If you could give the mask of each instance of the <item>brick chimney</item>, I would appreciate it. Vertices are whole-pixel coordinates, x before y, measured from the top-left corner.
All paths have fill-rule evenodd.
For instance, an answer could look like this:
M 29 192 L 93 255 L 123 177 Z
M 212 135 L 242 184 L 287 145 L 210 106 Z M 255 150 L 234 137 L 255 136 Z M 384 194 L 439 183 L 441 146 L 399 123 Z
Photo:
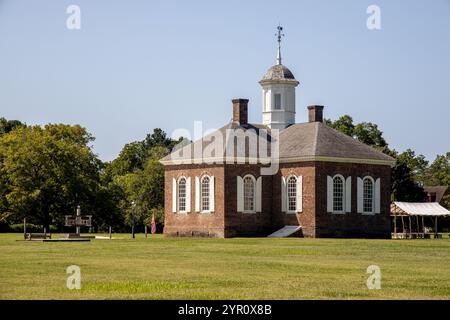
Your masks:
M 324 106 L 316 105 L 311 105 L 313 106 L 308 106 L 308 110 L 309 122 L 323 122 L 323 112 Z
M 233 106 L 233 122 L 237 122 L 241 125 L 247 124 L 248 122 L 248 99 L 234 99 L 232 100 Z

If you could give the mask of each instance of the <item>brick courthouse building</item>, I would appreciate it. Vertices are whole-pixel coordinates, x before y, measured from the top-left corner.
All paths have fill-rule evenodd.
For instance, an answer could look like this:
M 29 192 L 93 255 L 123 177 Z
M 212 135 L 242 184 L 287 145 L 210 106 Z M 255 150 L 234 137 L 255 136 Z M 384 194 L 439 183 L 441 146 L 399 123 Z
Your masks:
M 293 236 L 316 237 L 341 237 L 390 238 L 390 213 L 391 167 L 394 163 L 394 159 L 323 124 L 323 106 L 308 106 L 308 123 L 295 124 L 295 89 L 299 84 L 290 70 L 281 63 L 280 47 L 278 47 L 277 64 L 270 68 L 260 82 L 263 90 L 263 124 L 251 124 L 247 121 L 248 99 L 233 99 L 233 120 L 220 129 L 194 142 L 178 148 L 160 161 L 165 167 L 165 224 L 164 233 L 169 236 L 204 236 L 211 237 L 266 236 L 280 229 L 294 230 Z M 276 170 L 267 170 L 271 165 Z

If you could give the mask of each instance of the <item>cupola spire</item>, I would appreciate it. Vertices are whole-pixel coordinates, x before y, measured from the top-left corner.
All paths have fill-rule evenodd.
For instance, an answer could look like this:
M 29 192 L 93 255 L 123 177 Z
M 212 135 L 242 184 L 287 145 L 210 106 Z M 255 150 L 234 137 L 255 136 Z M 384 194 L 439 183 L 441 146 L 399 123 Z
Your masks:
M 291 71 L 284 65 L 282 64 L 281 49 L 281 42 L 284 35 L 282 26 L 278 24 L 276 35 L 278 44 L 277 61 L 275 65 L 268 69 L 262 80 L 258 82 L 262 86 L 263 94 L 263 124 L 272 129 L 282 130 L 295 123 L 295 90 L 299 83 L 295 78 Z
M 275 34 L 277 37 L 278 46 L 277 57 L 277 65 L 281 65 L 282 64 L 281 51 L 281 43 L 282 37 L 285 35 L 281 32 L 283 31 L 283 27 L 279 25 L 278 24 L 277 30 L 277 34 Z

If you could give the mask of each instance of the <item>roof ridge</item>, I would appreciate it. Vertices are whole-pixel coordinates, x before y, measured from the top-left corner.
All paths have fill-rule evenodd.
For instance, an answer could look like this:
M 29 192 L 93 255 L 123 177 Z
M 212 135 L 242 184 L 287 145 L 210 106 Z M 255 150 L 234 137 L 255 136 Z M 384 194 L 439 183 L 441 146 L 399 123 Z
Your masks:
M 315 125 L 315 131 L 313 145 L 313 150 L 314 154 L 317 154 L 317 142 L 319 134 L 319 126 L 320 128 L 319 122 L 316 122 Z

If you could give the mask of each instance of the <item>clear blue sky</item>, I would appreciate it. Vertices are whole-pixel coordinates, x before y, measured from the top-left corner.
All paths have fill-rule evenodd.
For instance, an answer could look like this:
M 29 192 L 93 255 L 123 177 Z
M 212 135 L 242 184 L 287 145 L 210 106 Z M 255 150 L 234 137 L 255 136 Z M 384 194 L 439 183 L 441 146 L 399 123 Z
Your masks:
M 401 152 L 409 147 L 433 160 L 436 155 L 450 150 L 450 0 L 416 1 L 411 0 L 383 1 L 379 0 L 239 1 L 170 1 L 42 0 L 38 1 L 0 0 L 0 116 L 24 121 L 28 124 L 63 123 L 80 124 L 88 129 L 96 138 L 94 149 L 104 161 L 114 159 L 125 143 L 142 139 L 157 126 L 170 133 L 177 128 L 192 129 L 194 120 L 203 120 L 205 129 L 220 127 L 231 118 L 231 98 L 250 98 L 250 121 L 261 123 L 261 89 L 257 82 L 276 60 L 275 28 L 279 22 L 284 26 L 283 61 L 301 83 L 297 91 L 297 122 L 306 122 L 306 105 L 325 104 L 325 116 L 334 119 L 345 114 L 351 115 L 356 122 L 369 121 L 379 124 L 389 144 Z M 74 3 L 81 7 L 81 30 L 67 30 L 66 25 L 66 7 Z M 380 5 L 382 29 L 377 32 L 366 29 L 367 7 L 372 4 Z

